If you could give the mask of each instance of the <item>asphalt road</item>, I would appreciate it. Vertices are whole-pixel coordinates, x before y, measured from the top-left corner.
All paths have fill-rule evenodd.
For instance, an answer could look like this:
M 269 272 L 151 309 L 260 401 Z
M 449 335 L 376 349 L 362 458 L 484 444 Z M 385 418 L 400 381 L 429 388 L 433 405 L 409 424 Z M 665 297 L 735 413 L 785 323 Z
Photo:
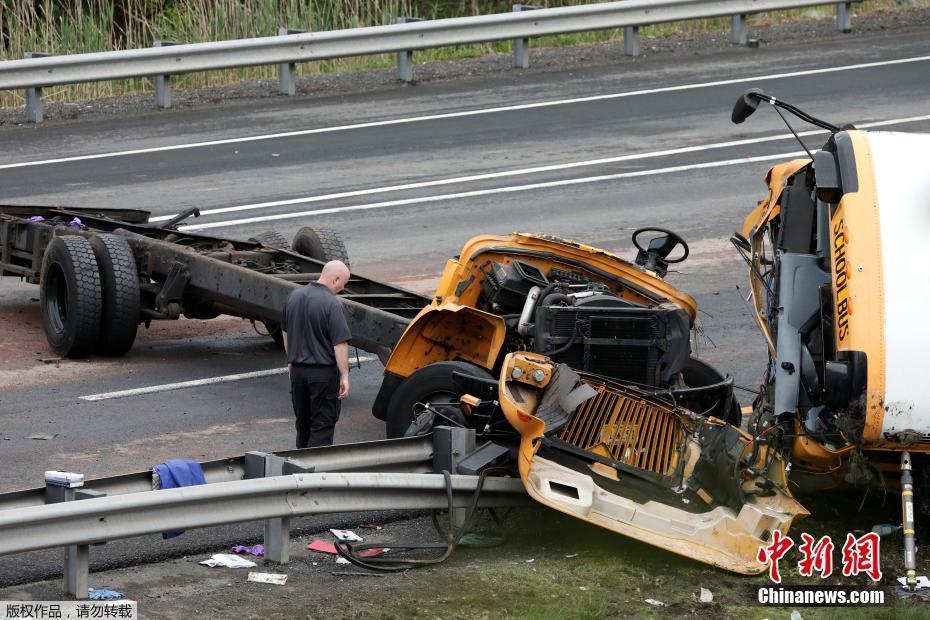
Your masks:
M 692 257 L 668 278 L 699 300 L 703 333 L 700 354 L 745 385 L 757 385 L 765 363 L 765 349 L 736 287 L 745 289 L 746 273 L 726 239 L 764 193 L 763 177 L 769 165 L 802 152 L 776 115 L 764 109 L 742 126 L 729 124 L 731 105 L 745 89 L 754 85 L 829 121 L 863 126 L 890 121 L 887 130 L 930 131 L 930 46 L 926 31 L 752 49 L 738 49 L 697 57 L 655 57 L 627 67 L 573 67 L 517 79 L 509 74 L 328 98 L 276 100 L 112 119 L 77 120 L 32 127 L 0 127 L 0 203 L 143 208 L 162 218 L 194 205 L 205 213 L 187 224 L 209 234 L 244 238 L 271 228 L 290 236 L 302 225 L 332 226 L 344 234 L 355 271 L 423 291 L 434 285 L 445 261 L 474 234 L 522 230 L 567 236 L 632 258 L 631 230 L 656 224 L 677 230 L 692 246 Z M 256 449 L 289 449 L 293 434 L 288 388 L 284 375 L 101 401 L 81 400 L 91 394 L 282 367 L 282 354 L 244 323 L 209 333 L 175 331 L 143 339 L 124 361 L 63 362 L 59 368 L 34 361 L 48 353 L 35 322 L 37 289 L 5 281 L 1 288 L 0 311 L 22 310 L 35 331 L 35 346 L 22 352 L 27 375 L 8 374 L 0 390 L 0 491 L 39 485 L 45 469 L 71 469 L 98 476 L 143 469 L 169 458 L 214 458 Z M 166 554 L 192 553 L 260 535 L 255 527 L 216 530 L 165 545 L 151 538 L 93 550 L 95 568 L 125 561 L 153 560 Z M 352 373 L 352 388 L 337 434 L 337 442 L 379 438 L 383 430 L 368 412 L 380 380 L 380 364 L 370 360 Z M 0 561 L 0 585 L 55 575 L 57 551 Z M 824 142 L 823 132 L 803 137 L 812 150 Z M 51 440 L 28 439 L 34 432 L 55 435 Z

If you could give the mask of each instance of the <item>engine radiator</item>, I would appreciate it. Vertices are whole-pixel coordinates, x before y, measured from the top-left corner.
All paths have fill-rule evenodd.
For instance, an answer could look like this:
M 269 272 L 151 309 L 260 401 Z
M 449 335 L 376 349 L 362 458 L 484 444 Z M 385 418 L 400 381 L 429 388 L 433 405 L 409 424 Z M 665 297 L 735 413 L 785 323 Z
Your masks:
M 680 420 L 672 408 L 647 400 L 634 392 L 598 382 L 587 380 L 589 384 L 598 391 L 598 395 L 581 404 L 570 421 L 559 434 L 560 439 L 578 448 L 600 452 L 607 451 L 604 455 L 627 465 L 662 475 L 672 475 L 677 468 L 684 434 Z

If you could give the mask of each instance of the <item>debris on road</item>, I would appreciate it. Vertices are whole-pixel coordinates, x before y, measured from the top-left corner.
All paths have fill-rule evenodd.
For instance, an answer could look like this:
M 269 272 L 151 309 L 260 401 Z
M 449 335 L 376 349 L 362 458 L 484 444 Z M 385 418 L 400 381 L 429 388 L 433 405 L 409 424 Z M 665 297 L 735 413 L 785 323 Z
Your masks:
M 353 532 L 349 530 L 330 529 L 330 531 L 339 541 L 346 542 L 360 542 L 364 539 Z
M 288 575 L 286 574 L 263 573 L 255 572 L 249 572 L 247 579 L 250 582 L 261 583 L 265 583 L 277 585 L 285 585 L 287 581 Z
M 92 600 L 114 600 L 123 598 L 124 595 L 120 592 L 106 588 L 88 588 L 88 597 Z
M 361 524 L 357 527 L 364 529 L 371 529 L 378 530 L 382 529 L 382 526 L 371 523 L 364 523 L 366 524 Z
M 240 557 L 236 555 L 228 554 L 214 554 L 211 558 L 201 561 L 200 564 L 212 567 L 219 566 L 229 568 L 249 568 L 258 566 L 255 562 Z
M 231 552 L 236 553 L 248 554 L 257 557 L 264 557 L 265 553 L 264 544 L 257 544 L 253 546 L 238 545 L 231 547 Z
M 699 600 L 702 603 L 712 603 L 714 598 L 712 593 L 708 588 L 700 587 Z
M 51 440 L 58 436 L 57 432 L 54 434 L 44 433 L 33 433 L 27 437 L 28 439 L 39 440 L 48 441 L 46 440 Z
M 307 550 L 334 555 L 339 554 L 333 544 L 323 540 L 315 539 L 305 547 Z M 374 548 L 372 549 L 364 550 L 357 553 L 358 557 L 374 557 L 382 554 L 386 550 L 382 548 Z
M 915 589 L 919 589 L 930 588 L 930 579 L 926 576 L 917 576 L 917 584 Z M 906 586 L 906 577 L 900 577 L 896 580 L 903 586 Z

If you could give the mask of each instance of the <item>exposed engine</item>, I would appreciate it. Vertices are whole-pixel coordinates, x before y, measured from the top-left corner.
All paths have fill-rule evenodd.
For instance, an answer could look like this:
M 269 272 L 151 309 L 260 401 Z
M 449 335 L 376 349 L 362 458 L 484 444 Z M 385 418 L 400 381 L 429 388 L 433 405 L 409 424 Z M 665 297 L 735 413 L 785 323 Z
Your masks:
M 552 360 L 578 370 L 612 378 L 645 389 L 670 395 L 678 402 L 696 412 L 730 421 L 738 420 L 739 412 L 733 403 L 732 381 L 724 378 L 709 366 L 691 357 L 690 335 L 691 321 L 686 311 L 674 304 L 644 305 L 633 302 L 614 293 L 606 283 L 593 280 L 579 272 L 553 267 L 547 274 L 528 262 L 515 260 L 508 263 L 486 262 L 483 266 L 482 296 L 479 306 L 506 319 L 510 339 L 509 350 L 526 350 L 545 355 Z

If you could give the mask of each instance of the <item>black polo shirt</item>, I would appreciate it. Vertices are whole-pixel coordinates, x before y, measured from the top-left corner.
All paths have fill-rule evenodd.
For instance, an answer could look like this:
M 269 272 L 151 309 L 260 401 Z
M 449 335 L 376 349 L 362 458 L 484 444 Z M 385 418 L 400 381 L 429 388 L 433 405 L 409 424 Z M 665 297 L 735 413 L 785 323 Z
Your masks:
M 328 288 L 316 282 L 312 282 L 290 293 L 286 300 L 282 315 L 282 329 L 287 333 L 288 363 L 312 365 L 335 365 L 334 345 L 349 341 L 352 337 L 345 318 L 341 302 Z

